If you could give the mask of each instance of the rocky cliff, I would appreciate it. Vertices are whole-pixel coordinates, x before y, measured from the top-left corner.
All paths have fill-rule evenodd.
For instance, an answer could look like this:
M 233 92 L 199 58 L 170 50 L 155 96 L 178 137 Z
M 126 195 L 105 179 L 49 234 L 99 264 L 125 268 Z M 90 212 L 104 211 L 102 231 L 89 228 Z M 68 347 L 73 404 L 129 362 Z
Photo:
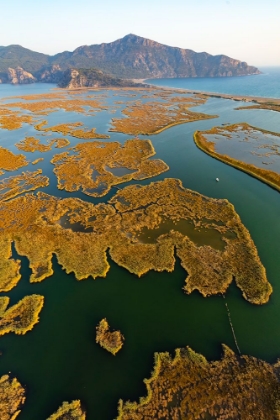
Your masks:
M 33 83 L 37 81 L 35 77 L 30 73 L 26 71 L 22 68 L 18 66 L 19 67 L 13 68 L 8 68 L 6 73 L 0 73 L 0 83 L 23 84 L 26 84 Z
M 101 87 L 135 87 L 139 86 L 143 87 L 143 85 L 138 84 L 134 83 L 130 80 L 128 80 L 117 78 L 105 73 L 100 70 L 96 69 L 72 69 L 65 70 L 58 84 L 59 87 L 71 89 L 87 87 L 92 87 L 96 88 Z
M 205 52 L 197 53 L 188 49 L 182 49 L 168 46 L 131 34 L 123 38 L 110 43 L 104 43 L 99 45 L 81 46 L 72 52 L 66 51 L 53 56 L 49 56 L 29 50 L 17 45 L 6 47 L 0 47 L 0 82 L 7 83 L 17 79 L 19 83 L 29 83 L 35 79 L 42 82 L 59 83 L 65 70 L 73 68 L 86 69 L 99 69 L 118 78 L 134 78 L 215 77 L 225 77 L 257 74 L 261 73 L 257 68 L 235 59 L 222 55 L 213 56 Z M 22 77 L 11 73 L 10 69 L 17 73 L 17 68 L 21 68 L 23 72 L 27 72 L 29 76 Z

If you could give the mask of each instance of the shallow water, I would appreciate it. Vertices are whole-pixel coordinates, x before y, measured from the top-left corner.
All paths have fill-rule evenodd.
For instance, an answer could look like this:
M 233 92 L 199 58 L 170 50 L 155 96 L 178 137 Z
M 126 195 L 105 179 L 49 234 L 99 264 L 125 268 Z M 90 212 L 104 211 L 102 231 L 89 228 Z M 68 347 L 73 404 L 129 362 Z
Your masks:
M 192 221 L 188 221 L 181 218 L 178 222 L 174 222 L 171 220 L 165 220 L 161 223 L 157 229 L 153 229 L 143 228 L 141 232 L 137 235 L 137 239 L 144 243 L 156 243 L 157 238 L 161 235 L 167 233 L 171 230 L 177 231 L 188 237 L 193 242 L 198 246 L 208 245 L 215 249 L 219 250 L 223 250 L 225 248 L 226 244 L 222 236 L 217 230 L 203 227 L 197 228 L 194 225 Z
M 24 336 L 8 334 L 0 338 L 0 375 L 11 371 L 27 388 L 27 400 L 18 420 L 44 419 L 55 411 L 62 402 L 80 398 L 87 411 L 87 419 L 109 420 L 116 416 L 118 398 L 133 400 L 146 393 L 142 379 L 150 375 L 155 351 L 173 351 L 177 347 L 189 346 L 211 359 L 221 357 L 221 343 L 235 347 L 223 300 L 220 296 L 204 298 L 196 292 L 186 296 L 182 290 L 186 274 L 177 260 L 175 272 L 171 273 L 150 272 L 139 279 L 110 260 L 111 268 L 106 278 L 90 279 L 77 281 L 72 274 L 66 275 L 54 258 L 55 275 L 37 284 L 28 284 L 29 271 L 27 258 L 23 258 L 22 272 L 23 277 L 16 288 L 7 294 L 13 303 L 27 294 L 38 293 L 46 297 L 39 324 Z M 201 112 L 219 114 L 219 118 L 175 126 L 157 135 L 150 136 L 156 152 L 156 157 L 165 161 L 171 167 L 168 172 L 156 177 L 152 181 L 172 177 L 181 178 L 184 186 L 213 198 L 227 198 L 235 207 L 243 222 L 250 232 L 274 289 L 271 299 L 268 304 L 259 307 L 250 304 L 242 298 L 240 292 L 233 283 L 226 295 L 238 342 L 241 352 L 273 361 L 280 355 L 280 289 L 279 284 L 280 262 L 280 227 L 279 220 L 280 194 L 254 178 L 206 155 L 195 146 L 192 136 L 195 130 L 206 130 L 215 125 L 245 121 L 252 125 L 273 131 L 280 131 L 280 113 L 256 110 L 235 111 L 236 101 L 211 98 L 206 104 L 192 109 Z M 42 189 L 46 193 L 64 197 L 76 197 L 96 203 L 109 199 L 116 191 L 115 187 L 102 199 L 93 199 L 80 192 L 70 193 L 58 190 L 52 165 L 47 164 L 53 152 L 25 154 L 30 160 L 42 156 L 46 159 L 35 167 L 30 165 L 14 173 L 41 167 L 44 175 L 50 176 L 50 186 Z M 121 330 L 125 337 L 124 348 L 114 357 L 95 344 L 95 326 L 105 316 L 112 327 Z M 82 121 L 91 127 L 96 127 L 98 132 L 106 134 L 112 115 L 103 110 L 92 117 L 78 115 L 76 121 Z M 9 147 L 33 130 L 27 126 L 12 133 L 1 129 L 0 146 Z M 60 121 L 62 114 L 65 122 L 73 122 L 73 114 L 60 111 L 47 116 L 49 121 Z M 108 141 L 119 141 L 123 143 L 129 136 L 111 132 L 111 137 Z M 67 136 L 73 146 L 81 140 Z M 107 101 L 112 104 L 118 97 L 108 95 Z M 150 179 L 131 183 L 144 185 L 150 183 Z M 30 86 L 20 88 L 29 92 Z M 8 85 L 3 85 L 7 96 Z M 215 180 L 216 176 L 221 180 L 218 184 Z
M 280 137 L 275 135 L 265 133 L 255 130 L 249 132 L 240 130 L 232 132 L 227 132 L 226 130 L 220 134 L 207 134 L 206 137 L 208 141 L 215 143 L 215 151 L 220 154 L 229 156 L 240 161 L 251 164 L 263 169 L 268 169 L 277 173 L 280 173 Z

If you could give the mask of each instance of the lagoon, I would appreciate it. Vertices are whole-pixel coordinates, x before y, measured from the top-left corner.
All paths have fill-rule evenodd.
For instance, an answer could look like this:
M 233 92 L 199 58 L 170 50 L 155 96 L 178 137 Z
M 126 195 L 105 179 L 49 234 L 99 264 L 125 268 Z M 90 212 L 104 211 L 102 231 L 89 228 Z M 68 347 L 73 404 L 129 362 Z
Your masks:
M 139 279 L 110 261 L 111 268 L 106 278 L 89 279 L 78 282 L 72 274 L 67 275 L 54 259 L 55 274 L 41 283 L 29 284 L 28 279 L 30 274 L 27 258 L 22 258 L 22 279 L 17 287 L 7 294 L 13 303 L 27 294 L 38 293 L 46 298 L 38 326 L 24 336 L 6 335 L 0 338 L 0 375 L 11 371 L 27 389 L 27 400 L 18 420 L 44 419 L 53 413 L 64 400 L 81 399 L 87 411 L 87 419 L 112 420 L 116 415 L 118 398 L 134 400 L 147 393 L 142 380 L 150 376 L 154 351 L 169 351 L 173 353 L 175 348 L 188 345 L 211 360 L 221 358 L 221 342 L 236 350 L 223 299 L 219 296 L 204 298 L 196 292 L 188 296 L 183 293 L 185 274 L 178 261 L 174 273 L 162 273 L 150 272 Z M 249 354 L 273 362 L 280 356 L 280 286 L 279 282 L 280 264 L 280 226 L 279 221 L 280 193 L 248 175 L 210 157 L 197 148 L 193 141 L 194 130 L 206 130 L 215 125 L 245 121 L 252 125 L 271 131 L 280 131 L 280 113 L 264 110 L 235 111 L 236 102 L 224 99 L 211 98 L 203 105 L 193 108 L 194 111 L 218 114 L 219 118 L 179 125 L 150 137 L 156 152 L 156 157 L 166 162 L 170 169 L 167 173 L 154 177 L 152 181 L 172 177 L 181 179 L 184 186 L 211 197 L 228 199 L 234 206 L 254 240 L 274 291 L 268 305 L 254 306 L 243 299 L 239 290 L 233 283 L 226 295 L 239 346 L 243 354 Z M 120 329 L 125 337 L 124 348 L 114 357 L 95 344 L 95 327 L 104 316 L 115 330 Z M 77 121 L 82 121 L 90 127 L 96 127 L 98 132 L 111 135 L 110 141 L 118 140 L 122 143 L 131 136 L 109 132 L 111 115 L 105 110 L 92 117 L 75 115 Z M 62 197 L 73 196 L 95 203 L 109 199 L 116 191 L 111 192 L 102 199 L 93 199 L 79 192 L 72 194 L 57 190 L 55 177 L 47 161 L 51 155 L 48 151 L 44 156 L 43 174 L 50 176 L 50 186 L 43 189 L 47 193 Z M 16 132 L 0 131 L 0 145 L 13 148 L 13 144 L 22 139 L 26 132 L 33 133 L 33 129 L 25 126 Z M 48 122 L 73 122 L 74 113 L 59 111 L 48 116 Z M 20 86 L 20 94 L 48 92 L 53 86 L 47 85 Z M 0 87 L 0 96 L 18 95 L 12 86 L 4 85 Z M 106 99 L 108 105 L 120 99 L 113 90 Z M 72 145 L 78 140 L 68 136 Z M 148 184 L 151 180 L 143 180 L 141 184 Z M 218 184 L 215 180 L 216 176 L 221 180 Z M 34 153 L 31 158 L 39 157 Z

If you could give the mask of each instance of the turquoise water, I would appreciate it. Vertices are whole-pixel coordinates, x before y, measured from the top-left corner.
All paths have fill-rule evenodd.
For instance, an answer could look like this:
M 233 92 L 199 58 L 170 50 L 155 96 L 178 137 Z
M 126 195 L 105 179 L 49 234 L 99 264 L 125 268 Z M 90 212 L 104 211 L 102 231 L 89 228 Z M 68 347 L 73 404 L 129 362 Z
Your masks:
M 116 415 L 118 398 L 134 400 L 146 393 L 142 378 L 149 377 L 155 351 L 169 351 L 173 353 L 176 347 L 190 346 L 210 359 L 220 358 L 222 342 L 235 349 L 234 343 L 223 300 L 220 296 L 204 298 L 196 292 L 186 296 L 182 290 L 186 274 L 177 260 L 175 272 L 171 273 L 150 272 L 139 279 L 110 261 L 111 269 L 105 279 L 77 281 L 72 274 L 68 275 L 63 271 L 54 258 L 55 275 L 39 284 L 28 284 L 30 272 L 27 259 L 22 257 L 22 279 L 17 287 L 7 294 L 13 304 L 27 294 L 37 293 L 45 296 L 45 304 L 40 317 L 40 323 L 24 336 L 10 334 L 0 337 L 0 375 L 11 371 L 27 389 L 27 400 L 18 420 L 44 420 L 55 411 L 62 402 L 80 398 L 87 411 L 87 420 L 112 420 Z M 156 157 L 164 160 L 170 167 L 170 171 L 152 179 L 157 180 L 167 177 L 181 178 L 184 186 L 211 197 L 226 198 L 233 204 L 256 244 L 274 291 L 269 303 L 260 307 L 252 305 L 243 299 L 239 290 L 233 283 L 226 295 L 241 353 L 257 356 L 272 362 L 280 356 L 280 287 L 279 283 L 280 263 L 280 225 L 279 220 L 280 194 L 266 185 L 251 177 L 206 155 L 195 146 L 192 135 L 196 129 L 205 130 L 221 123 L 246 121 L 252 125 L 273 131 L 280 131 L 280 113 L 256 110 L 235 111 L 236 101 L 210 98 L 207 103 L 193 109 L 202 112 L 218 114 L 219 118 L 175 126 L 157 135 L 150 137 L 156 150 Z M 121 330 L 125 337 L 124 348 L 114 357 L 95 344 L 95 327 L 102 317 L 106 317 L 112 327 Z M 112 115 L 104 110 L 93 117 L 83 116 L 59 111 L 48 116 L 49 122 L 60 121 L 82 121 L 89 126 L 96 127 L 98 132 L 107 133 Z M 50 186 L 44 189 L 48 193 L 64 197 L 75 196 L 95 203 L 109 199 L 116 191 L 111 191 L 106 197 L 97 200 L 91 199 L 80 192 L 72 194 L 57 190 L 53 167 L 47 163 L 52 153 L 42 154 L 45 159 L 42 165 L 26 167 L 27 171 L 41 166 L 44 174 L 50 176 Z M 11 132 L 0 130 L 0 144 L 12 148 L 14 144 L 27 134 L 34 134 L 33 129 L 26 125 L 22 129 Z M 13 87 L 4 84 L 0 89 L 0 95 L 7 96 L 14 93 Z M 123 142 L 130 136 L 110 132 L 111 140 Z M 110 94 L 105 100 L 110 104 L 119 98 Z M 22 93 L 30 93 L 30 86 L 21 86 Z M 70 137 L 71 146 L 80 140 Z M 40 154 L 26 154 L 34 160 Z M 151 180 L 144 180 L 141 184 L 147 184 Z M 216 176 L 220 178 L 219 184 L 215 180 Z
M 158 86 L 164 86 L 176 88 L 181 88 L 199 91 L 220 93 L 236 95 L 258 96 L 265 97 L 280 98 L 280 67 L 271 67 L 269 68 L 260 68 L 262 74 L 258 75 L 234 77 L 216 78 L 195 78 L 173 79 L 147 79 L 146 82 Z

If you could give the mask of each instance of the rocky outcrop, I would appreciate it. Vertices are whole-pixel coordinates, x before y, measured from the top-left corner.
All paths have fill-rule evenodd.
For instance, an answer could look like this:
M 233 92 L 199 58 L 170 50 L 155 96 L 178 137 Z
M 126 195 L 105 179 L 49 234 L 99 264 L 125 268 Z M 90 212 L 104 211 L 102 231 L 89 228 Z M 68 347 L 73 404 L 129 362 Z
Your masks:
M 11 68 L 8 68 L 7 73 L 7 78 L 10 84 L 26 84 L 33 83 L 37 81 L 35 77 L 30 73 L 24 70 L 20 67 L 19 66 L 15 69 Z
M 59 64 L 55 64 L 50 66 L 42 68 L 36 75 L 38 81 L 48 83 L 58 83 L 61 79 L 63 74 L 63 70 L 61 68 Z
M 105 73 L 98 69 L 76 69 L 72 68 L 65 71 L 58 84 L 58 86 L 64 88 L 73 89 L 87 87 L 92 87 L 96 88 L 103 87 L 143 87 L 143 84 L 138 84 L 128 80 L 117 78 Z

